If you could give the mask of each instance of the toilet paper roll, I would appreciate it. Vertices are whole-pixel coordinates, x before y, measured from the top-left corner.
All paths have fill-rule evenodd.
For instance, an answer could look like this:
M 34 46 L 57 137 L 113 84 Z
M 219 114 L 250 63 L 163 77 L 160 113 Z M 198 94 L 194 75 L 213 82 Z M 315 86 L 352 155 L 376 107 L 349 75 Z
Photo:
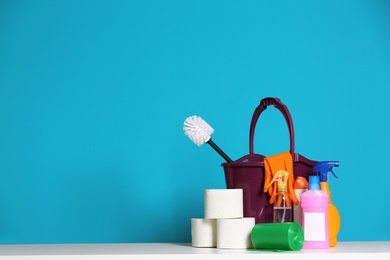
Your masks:
M 191 226 L 192 246 L 195 247 L 216 247 L 216 220 L 214 219 L 206 219 L 194 218 L 192 219 L 191 220 Z
M 204 191 L 204 212 L 205 218 L 210 218 L 214 219 L 223 218 L 243 218 L 243 189 L 210 189 Z
M 242 218 L 238 219 L 217 219 L 217 248 L 234 249 L 249 249 L 253 248 L 251 237 L 251 232 L 255 224 L 255 218 Z

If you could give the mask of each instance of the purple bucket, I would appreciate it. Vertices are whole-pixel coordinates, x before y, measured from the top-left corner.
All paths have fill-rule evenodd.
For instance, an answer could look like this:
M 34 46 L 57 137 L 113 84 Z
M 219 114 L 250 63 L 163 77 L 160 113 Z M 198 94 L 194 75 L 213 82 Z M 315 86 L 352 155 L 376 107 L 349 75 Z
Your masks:
M 265 156 L 254 153 L 254 136 L 256 124 L 261 113 L 270 105 L 274 105 L 283 115 L 289 128 L 290 140 L 290 150 L 293 160 L 293 172 L 294 178 L 301 176 L 307 179 L 311 175 L 316 175 L 312 170 L 317 161 L 310 160 L 303 156 L 294 152 L 294 131 L 293 124 L 288 108 L 277 98 L 264 98 L 254 112 L 251 123 L 249 140 L 250 148 L 250 153 L 232 162 L 222 163 L 224 169 L 226 184 L 228 189 L 243 189 L 243 193 L 244 217 L 254 217 L 256 223 L 269 223 L 273 222 L 273 205 L 269 203 L 270 195 L 263 191 L 265 174 L 264 161 Z

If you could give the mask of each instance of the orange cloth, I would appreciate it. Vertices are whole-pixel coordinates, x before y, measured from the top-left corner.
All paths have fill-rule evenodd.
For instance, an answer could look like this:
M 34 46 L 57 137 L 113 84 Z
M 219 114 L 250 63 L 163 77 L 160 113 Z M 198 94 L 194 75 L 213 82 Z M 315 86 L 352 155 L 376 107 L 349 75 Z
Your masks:
M 288 171 L 289 174 L 287 184 L 287 191 L 291 196 L 292 200 L 296 206 L 298 204 L 298 200 L 295 194 L 293 187 L 294 180 L 293 167 L 293 162 L 292 157 L 290 152 L 285 152 L 275 155 L 269 156 L 264 159 L 265 174 L 264 185 L 264 192 L 268 192 L 271 197 L 269 202 L 273 205 L 278 189 L 278 184 L 276 180 L 272 185 L 267 188 L 273 178 L 274 175 L 277 171 L 282 170 Z

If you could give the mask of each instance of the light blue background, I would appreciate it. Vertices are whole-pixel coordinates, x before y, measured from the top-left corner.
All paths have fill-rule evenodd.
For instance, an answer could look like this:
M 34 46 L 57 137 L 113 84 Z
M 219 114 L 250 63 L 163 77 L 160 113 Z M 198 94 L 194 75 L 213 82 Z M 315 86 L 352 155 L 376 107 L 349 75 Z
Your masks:
M 212 138 L 231 158 L 236 159 L 249 152 L 249 125 L 253 111 L 261 99 L 268 96 L 279 97 L 289 107 L 295 126 L 297 152 L 315 160 L 340 160 L 340 167 L 334 170 L 340 177 L 330 179 L 333 201 L 341 213 L 342 221 L 339 241 L 390 240 L 389 201 L 390 163 L 390 1 L 177 1 L 1 1 L 0 5 L 0 243 L 191 242 L 190 218 L 203 217 L 203 193 L 205 189 L 225 188 L 222 159 L 208 144 L 198 147 L 185 136 L 182 129 L 184 120 L 191 115 L 202 116 L 215 130 Z M 270 108 L 261 117 L 257 126 L 255 152 L 270 155 L 288 150 L 288 132 L 282 117 L 274 108 Z

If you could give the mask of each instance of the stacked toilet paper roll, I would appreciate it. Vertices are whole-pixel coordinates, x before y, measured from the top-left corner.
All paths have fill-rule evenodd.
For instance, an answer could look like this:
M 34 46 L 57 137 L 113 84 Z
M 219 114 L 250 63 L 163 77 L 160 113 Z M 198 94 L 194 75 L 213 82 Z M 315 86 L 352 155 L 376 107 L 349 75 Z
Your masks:
M 193 218 L 191 221 L 191 223 L 192 245 L 195 247 L 216 247 L 217 242 L 216 241 L 216 221 L 215 219 L 211 219 Z
M 229 248 L 253 248 L 251 238 L 251 232 L 255 224 L 255 218 L 239 218 L 237 219 L 217 219 L 217 248 L 224 248 L 228 249 Z
M 243 189 L 212 189 L 210 190 L 205 190 L 204 195 L 204 214 L 205 218 L 209 219 L 228 218 L 243 218 Z
M 243 218 L 243 189 L 209 189 L 204 191 L 204 219 L 192 219 L 191 223 L 192 247 L 206 247 L 229 248 L 233 249 L 242 248 L 253 248 L 250 237 L 252 229 L 255 224 L 255 218 Z

